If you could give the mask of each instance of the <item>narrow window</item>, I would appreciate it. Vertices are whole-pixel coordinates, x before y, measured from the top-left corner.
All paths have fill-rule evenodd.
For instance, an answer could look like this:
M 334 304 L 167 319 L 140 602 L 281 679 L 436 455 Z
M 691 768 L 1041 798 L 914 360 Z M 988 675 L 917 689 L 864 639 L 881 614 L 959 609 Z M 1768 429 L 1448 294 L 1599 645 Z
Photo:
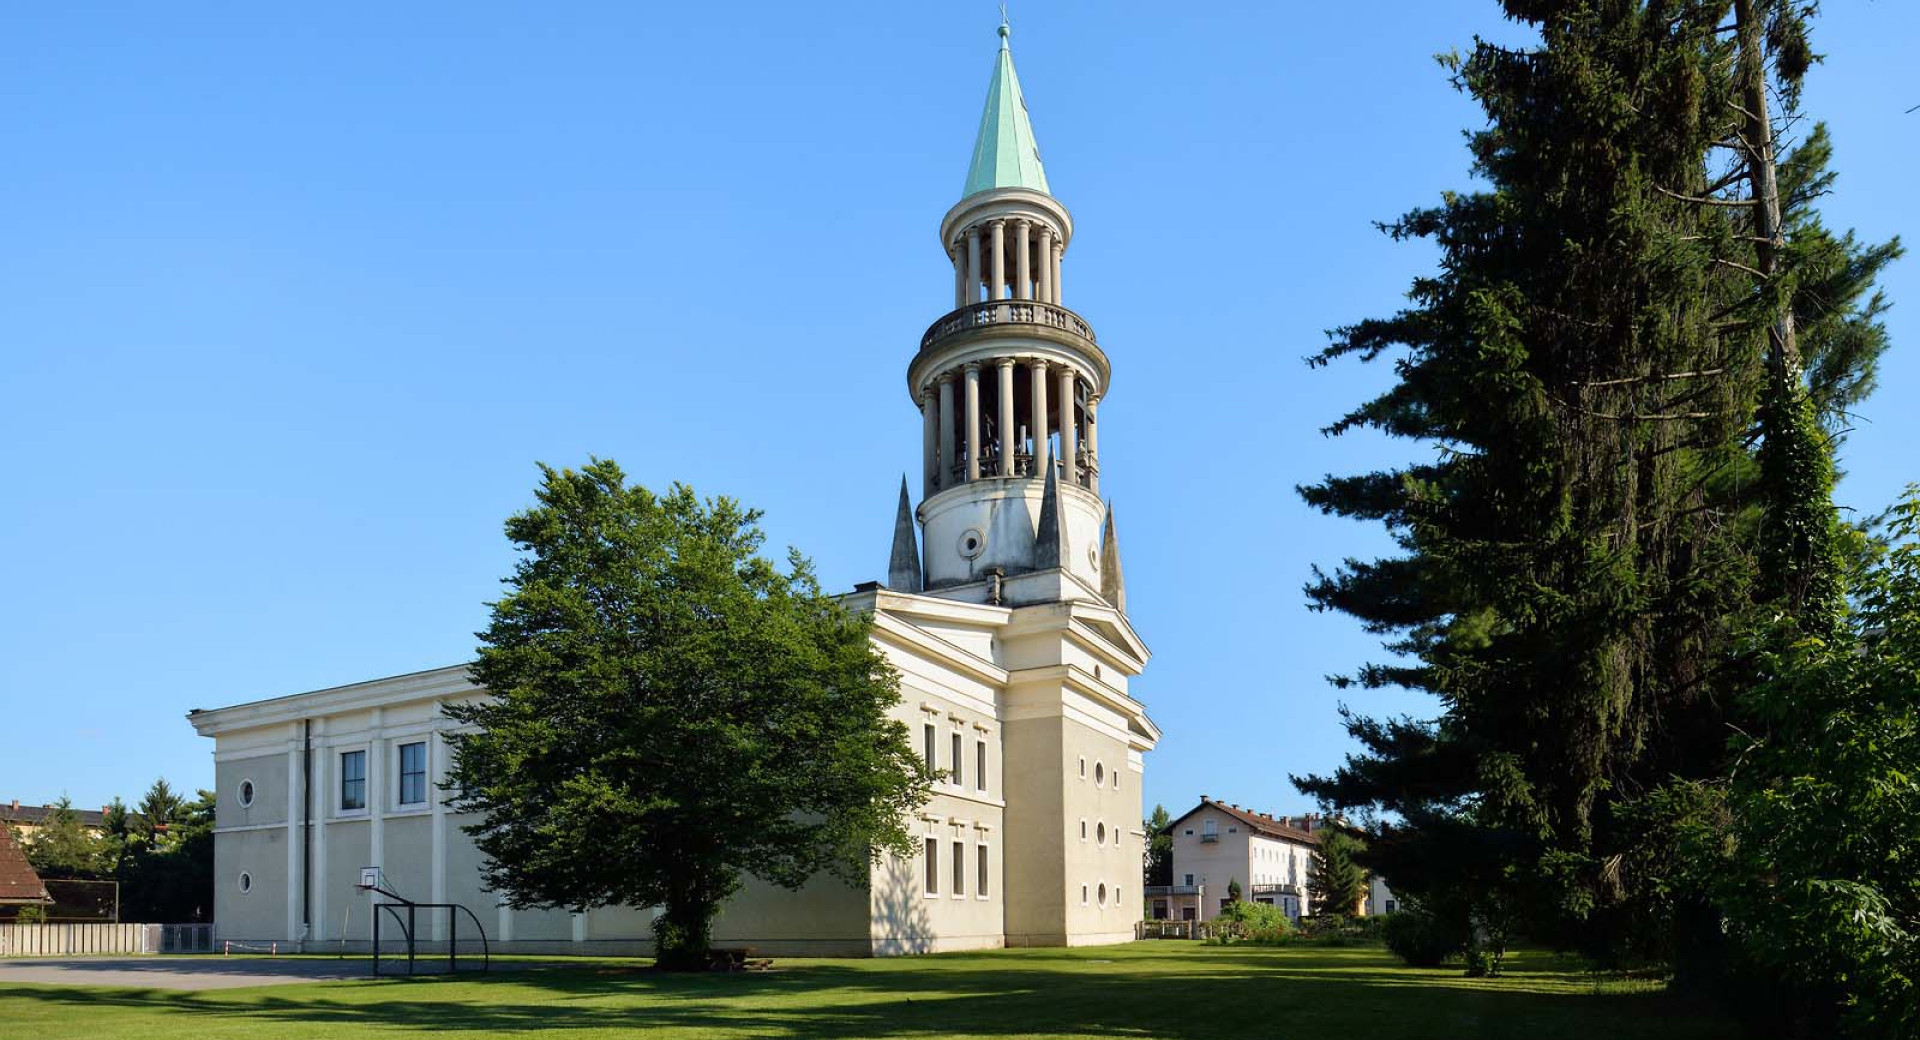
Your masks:
M 931 896 L 938 894 L 938 866 L 940 854 L 939 842 L 937 838 L 929 837 L 925 839 L 925 894 Z
M 341 770 L 340 809 L 345 810 L 361 810 L 366 808 L 365 785 L 366 753 L 363 749 L 341 753 Z
M 976 895 L 982 898 L 989 896 L 989 853 L 987 844 L 983 843 L 977 846 L 977 874 Z M 1389 902 L 1389 910 L 1392 902 Z
M 930 777 L 936 768 L 936 744 L 937 736 L 935 724 L 927 723 L 924 727 L 924 749 L 925 771 Z
M 399 800 L 402 805 L 422 805 L 426 800 L 426 743 L 414 742 L 399 746 L 399 765 L 400 785 Z
M 1086 775 L 1086 761 L 1083 756 L 1078 763 L 1079 776 L 1084 779 Z
M 1088 838 L 1087 823 L 1084 819 L 1079 822 L 1080 836 L 1080 840 L 1084 842 Z
M 958 897 L 964 896 L 965 892 L 964 879 L 966 875 L 966 846 L 964 842 L 956 840 L 952 844 L 953 870 L 953 896 Z
M 1083 906 L 1088 904 L 1088 887 L 1083 883 L 1080 902 Z
M 985 793 L 988 789 L 987 766 L 987 742 L 982 739 L 976 741 L 975 783 L 978 790 Z
M 1188 887 L 1194 886 L 1194 875 L 1189 873 L 1184 875 L 1184 879 L 1183 884 Z
M 951 735 L 951 749 L 952 775 L 949 781 L 957 786 L 964 786 L 964 774 L 962 753 L 963 749 L 963 739 L 960 733 L 956 732 Z

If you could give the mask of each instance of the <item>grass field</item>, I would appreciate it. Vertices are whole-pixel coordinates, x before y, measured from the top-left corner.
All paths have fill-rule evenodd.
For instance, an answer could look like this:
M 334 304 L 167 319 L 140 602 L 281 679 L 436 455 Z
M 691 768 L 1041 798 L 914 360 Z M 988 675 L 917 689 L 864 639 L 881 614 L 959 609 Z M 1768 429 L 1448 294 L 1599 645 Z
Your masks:
M 1027 1037 L 1151 1037 L 1177 1040 L 1471 1038 L 1702 1040 L 1735 1036 L 1727 1022 L 1666 992 L 1659 982 L 1596 976 L 1542 953 L 1519 953 L 1503 979 L 1470 981 L 1454 970 L 1405 970 L 1380 948 L 1225 948 L 1170 941 L 1074 950 L 1023 950 L 863 961 L 782 959 L 772 973 L 663 977 L 620 961 L 509 962 L 509 969 L 488 976 L 350 981 L 190 993 L 84 987 L 19 986 L 0 993 L 0 1035 L 41 1040 L 277 1040 L 281 1038 L 414 1037 L 456 1039 L 556 1029 L 581 1038 L 632 1035 L 667 1038 Z

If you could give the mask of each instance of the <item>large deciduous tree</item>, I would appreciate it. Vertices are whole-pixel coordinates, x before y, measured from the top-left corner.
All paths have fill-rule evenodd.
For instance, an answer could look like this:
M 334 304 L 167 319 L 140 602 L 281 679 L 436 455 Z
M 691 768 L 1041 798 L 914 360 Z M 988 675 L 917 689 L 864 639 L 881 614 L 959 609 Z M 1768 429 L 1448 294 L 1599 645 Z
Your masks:
M 823 871 L 863 886 L 875 857 L 916 851 L 904 821 L 927 797 L 927 785 L 904 725 L 889 715 L 899 700 L 897 676 L 869 640 L 871 619 L 823 595 L 805 558 L 791 551 L 784 570 L 760 556 L 759 515 L 724 497 L 705 501 L 681 484 L 662 496 L 629 484 L 615 463 L 598 459 L 579 471 L 544 468 L 536 505 L 508 519 L 505 532 L 523 554 L 493 611 L 471 674 L 491 696 L 446 711 L 473 729 L 456 736 L 449 788 L 478 821 L 467 828 L 486 857 L 486 882 L 516 906 L 583 910 L 606 905 L 658 906 L 655 945 L 663 968 L 705 964 L 712 919 L 747 874 L 791 889 Z

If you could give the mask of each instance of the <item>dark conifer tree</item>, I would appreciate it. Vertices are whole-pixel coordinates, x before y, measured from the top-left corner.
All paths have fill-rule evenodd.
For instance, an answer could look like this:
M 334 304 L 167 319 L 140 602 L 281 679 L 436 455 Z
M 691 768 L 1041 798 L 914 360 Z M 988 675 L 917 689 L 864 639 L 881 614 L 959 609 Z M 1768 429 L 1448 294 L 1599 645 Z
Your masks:
M 1481 103 L 1489 122 L 1469 138 L 1480 189 L 1410 213 L 1386 228 L 1395 238 L 1426 237 L 1441 248 L 1440 270 L 1415 282 L 1408 309 L 1341 329 L 1313 363 L 1395 356 L 1398 383 L 1327 427 L 1331 435 L 1365 427 L 1430 444 L 1433 457 L 1397 470 L 1330 478 L 1300 491 L 1324 512 L 1387 524 L 1403 551 L 1385 560 L 1349 560 L 1307 586 L 1314 607 L 1348 612 L 1385 637 L 1394 658 L 1337 680 L 1341 685 L 1414 687 L 1438 697 L 1436 720 L 1347 718 L 1363 750 L 1333 775 L 1299 782 L 1332 806 L 1397 813 L 1400 824 L 1375 830 L 1365 860 L 1419 907 L 1460 917 L 1517 911 L 1537 937 L 1577 940 L 1603 953 L 1658 940 L 1660 912 L 1628 867 L 1640 820 L 1617 811 L 1672 781 L 1718 777 L 1725 762 L 1733 638 L 1767 563 L 1756 444 L 1767 444 L 1764 404 L 1781 401 L 1776 328 L 1784 311 L 1810 330 L 1800 356 L 1812 378 L 1794 408 L 1831 414 L 1871 387 L 1874 358 L 1884 346 L 1872 304 L 1856 304 L 1890 254 L 1826 234 L 1808 207 L 1824 177 L 1825 135 L 1811 135 L 1779 178 L 1782 206 L 1772 275 L 1755 255 L 1770 239 L 1756 225 L 1750 168 L 1717 157 L 1746 140 L 1740 58 L 1728 4 L 1677 0 L 1508 0 L 1506 13 L 1539 29 L 1539 45 L 1518 50 L 1485 43 L 1449 61 L 1457 85 Z M 1802 277 L 1835 283 L 1818 305 L 1791 291 Z

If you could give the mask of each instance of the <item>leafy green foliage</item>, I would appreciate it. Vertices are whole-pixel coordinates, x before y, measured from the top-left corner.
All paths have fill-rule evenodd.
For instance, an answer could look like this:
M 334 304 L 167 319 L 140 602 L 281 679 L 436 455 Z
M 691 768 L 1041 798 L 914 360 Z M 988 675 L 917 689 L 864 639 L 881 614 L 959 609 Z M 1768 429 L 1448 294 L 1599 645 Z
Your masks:
M 1439 967 L 1452 958 L 1464 953 L 1468 945 L 1468 931 L 1463 920 L 1455 919 L 1416 906 L 1407 908 L 1388 916 L 1384 926 L 1384 938 L 1387 948 L 1407 965 L 1413 967 Z
M 1288 939 L 1291 932 L 1291 924 L 1282 909 L 1271 904 L 1236 901 L 1227 904 L 1213 920 L 1209 921 L 1206 942 L 1213 945 L 1225 945 L 1243 943 L 1258 945 L 1276 944 Z
M 1357 914 L 1367 895 L 1368 875 L 1355 858 L 1365 847 L 1361 840 L 1343 827 L 1333 826 L 1321 832 L 1321 838 L 1312 855 L 1308 883 L 1308 890 L 1315 914 L 1351 917 Z
M 1173 868 L 1173 838 L 1170 830 L 1171 818 L 1164 805 L 1156 804 L 1151 814 L 1142 823 L 1147 836 L 1144 860 L 1144 883 L 1151 886 L 1172 884 Z
M 52 807 L 25 847 L 28 862 L 42 878 L 65 878 L 88 879 L 101 876 L 106 870 L 110 852 L 107 844 L 81 823 L 68 798 L 63 795 Z
M 1920 487 L 1913 487 L 1894 513 L 1893 533 L 1899 544 L 1861 581 L 1852 618 L 1830 635 L 1803 634 L 1784 617 L 1758 639 L 1760 681 L 1746 701 L 1760 728 L 1743 741 L 1727 798 L 1732 837 L 1719 894 L 1732 938 L 1769 973 L 1793 982 L 1813 1032 L 1828 1028 L 1818 1013 L 1832 1010 L 1855 1037 L 1920 1038 L 1920 831 L 1920 592 Z
M 928 796 L 906 728 L 888 714 L 899 703 L 897 677 L 869 640 L 871 621 L 822 594 L 805 558 L 791 551 L 784 571 L 760 556 L 759 515 L 726 498 L 703 501 L 681 484 L 663 496 L 629 484 L 614 462 L 598 460 L 579 471 L 545 468 L 535 506 L 507 520 L 507 536 L 524 552 L 484 633 L 473 677 L 492 697 L 446 708 L 450 717 L 475 728 L 456 737 L 450 791 L 479 821 L 466 828 L 486 857 L 487 883 L 517 906 L 584 909 L 611 904 L 664 907 L 654 933 L 663 966 L 703 965 L 712 918 L 747 873 L 790 889 L 825 871 L 863 888 L 875 858 L 916 851 L 904 821 Z
M 161 823 L 149 817 L 133 828 L 118 876 L 122 882 L 121 907 L 123 920 L 158 922 L 211 921 L 213 909 L 215 792 L 200 789 L 192 801 L 184 800 L 161 779 L 140 804 L 163 809 L 167 814 Z

